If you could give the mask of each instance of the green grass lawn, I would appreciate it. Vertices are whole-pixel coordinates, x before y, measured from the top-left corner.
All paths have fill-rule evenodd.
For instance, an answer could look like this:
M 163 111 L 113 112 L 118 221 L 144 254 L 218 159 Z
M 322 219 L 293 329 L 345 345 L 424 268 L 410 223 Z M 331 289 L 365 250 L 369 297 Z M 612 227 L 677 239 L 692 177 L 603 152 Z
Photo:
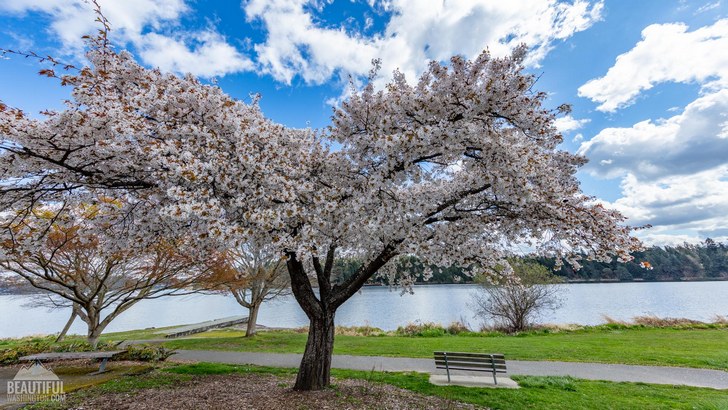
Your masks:
M 521 389 L 500 389 L 451 386 L 437 386 L 430 384 L 428 374 L 409 372 L 372 372 L 332 369 L 332 376 L 340 378 L 352 378 L 363 379 L 377 383 L 386 383 L 427 395 L 441 396 L 453 400 L 485 406 L 495 409 L 549 409 L 558 410 L 583 409 L 728 409 L 728 391 L 680 386 L 655 385 L 642 383 L 619 383 L 600 381 L 593 381 L 564 377 L 513 376 L 519 384 Z M 187 375 L 242 373 L 258 372 L 280 374 L 295 374 L 296 369 L 285 369 L 250 366 L 241 366 L 207 363 L 189 364 L 168 369 L 171 373 Z
M 549 360 L 678 366 L 728 370 L 728 327 L 704 328 L 667 328 L 598 326 L 579 330 L 555 332 L 531 332 L 515 336 L 510 336 L 496 333 L 449 335 L 432 337 L 404 336 L 358 336 L 336 335 L 334 354 L 395 356 L 404 357 L 431 357 L 433 351 L 440 350 L 478 352 L 502 352 L 510 360 Z M 252 338 L 244 338 L 242 330 L 222 329 L 203 333 L 182 339 L 173 339 L 163 344 L 166 348 L 187 349 L 273 352 L 280 353 L 303 353 L 307 334 L 293 331 L 265 331 Z M 145 329 L 104 335 L 101 340 L 114 343 L 124 340 L 163 339 L 157 332 L 161 329 Z M 0 350 L 12 348 L 17 345 L 31 342 L 51 344 L 53 338 L 0 339 Z M 70 336 L 64 343 L 78 343 L 84 339 L 79 336 Z
M 728 370 L 728 329 L 680 329 L 658 328 L 616 329 L 602 327 L 597 329 L 555 333 L 531 333 L 519 336 L 494 335 L 478 336 L 452 335 L 432 337 L 380 336 L 336 336 L 334 354 L 371 355 L 408 357 L 431 357 L 433 351 L 440 350 L 478 352 L 495 352 L 504 353 L 508 359 L 570 361 L 677 366 Z M 219 330 L 200 334 L 192 338 L 174 340 L 164 343 L 165 347 L 179 349 L 199 349 L 288 353 L 303 353 L 307 335 L 290 331 L 273 331 L 261 332 L 253 338 L 244 338 L 241 331 Z
M 538 409 L 555 410 L 590 409 L 728 409 L 728 391 L 675 386 L 654 385 L 639 383 L 617 383 L 576 379 L 568 377 L 512 377 L 520 383 L 521 389 L 505 389 L 471 388 L 452 386 L 436 386 L 428 383 L 428 375 L 417 373 L 368 372 L 345 370 L 331 370 L 334 378 L 354 378 L 367 380 L 373 383 L 387 383 L 425 395 L 440 396 L 451 400 L 471 403 L 495 409 Z M 194 376 L 214 374 L 251 373 L 267 373 L 281 375 L 295 375 L 295 369 L 287 369 L 205 363 L 181 365 L 155 371 L 147 375 L 123 377 L 93 388 L 75 393 L 80 397 L 110 393 L 132 393 L 140 389 L 171 387 Z M 45 409 L 60 408 L 57 403 L 46 403 L 31 407 L 35 409 Z

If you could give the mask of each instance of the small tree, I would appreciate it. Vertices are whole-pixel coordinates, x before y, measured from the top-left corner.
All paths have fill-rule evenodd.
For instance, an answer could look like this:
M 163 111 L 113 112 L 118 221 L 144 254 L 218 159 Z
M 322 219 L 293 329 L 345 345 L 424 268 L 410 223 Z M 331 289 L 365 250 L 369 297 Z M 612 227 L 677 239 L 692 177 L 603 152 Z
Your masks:
M 285 259 L 268 247 L 263 247 L 247 243 L 228 250 L 221 254 L 212 267 L 212 274 L 209 282 L 214 286 L 232 295 L 239 304 L 248 309 L 248 319 L 245 337 L 250 337 L 256 333 L 256 326 L 259 309 L 264 302 L 290 293 L 290 283 L 287 273 Z
M 546 311 L 554 311 L 562 305 L 562 299 L 563 287 L 559 286 L 561 279 L 546 268 L 538 263 L 515 259 L 510 261 L 514 276 L 498 276 L 499 280 L 480 279 L 482 286 L 481 290 L 473 295 L 473 301 L 477 315 L 492 320 L 497 327 L 502 328 L 509 332 L 516 332 L 525 330 L 533 325 L 537 317 Z
M 4 223 L 14 235 L 0 243 L 0 267 L 16 274 L 33 287 L 45 292 L 43 306 L 72 307 L 72 315 L 59 337 L 61 341 L 76 316 L 87 324 L 87 341 L 95 349 L 97 345 L 99 337 L 111 321 L 140 301 L 168 295 L 190 293 L 186 288 L 199 281 L 205 273 L 204 269 L 198 269 L 197 261 L 177 251 L 179 241 L 161 240 L 143 249 L 117 247 L 109 248 L 110 235 L 118 237 L 120 232 L 107 231 L 108 235 L 91 233 L 89 224 L 94 224 L 99 211 L 95 206 L 79 210 L 70 211 L 34 210 L 34 220 L 27 217 L 19 224 Z M 39 229 L 48 231 L 39 242 L 34 238 Z

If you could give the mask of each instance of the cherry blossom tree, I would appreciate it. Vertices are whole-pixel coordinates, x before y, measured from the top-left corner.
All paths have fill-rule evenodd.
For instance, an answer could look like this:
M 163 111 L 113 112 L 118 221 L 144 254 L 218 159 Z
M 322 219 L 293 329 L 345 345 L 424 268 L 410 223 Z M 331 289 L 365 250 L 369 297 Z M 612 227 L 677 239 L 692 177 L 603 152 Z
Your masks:
M 4 137 L 0 159 L 0 210 L 15 210 L 16 218 L 25 218 L 35 204 L 80 200 L 92 195 L 107 195 L 122 199 L 124 216 L 118 222 L 139 247 L 170 231 L 184 231 L 200 242 L 196 249 L 219 248 L 251 241 L 269 243 L 285 257 L 293 294 L 310 320 L 309 336 L 294 389 L 315 391 L 329 384 L 336 311 L 374 275 L 393 275 L 397 258 L 416 254 L 425 264 L 472 266 L 474 270 L 507 275 L 512 271 L 493 272 L 518 245 L 526 245 L 540 255 L 562 258 L 578 266 L 575 256 L 582 253 L 595 260 L 629 259 L 629 252 L 639 247 L 619 213 L 609 210 L 581 192 L 575 174 L 586 159 L 558 149 L 563 139 L 552 123 L 558 114 L 569 111 L 567 105 L 553 111 L 544 108 L 545 93 L 533 90 L 536 79 L 523 70 L 526 47 L 517 48 L 510 57 L 494 58 L 486 51 L 472 61 L 456 56 L 447 63 L 433 62 L 414 85 L 396 71 L 392 82 L 379 91 L 371 83 L 357 91 L 334 112 L 332 126 L 322 131 L 288 129 L 265 118 L 254 101 L 251 105 L 231 98 L 216 86 L 206 85 L 191 76 L 179 77 L 139 66 L 130 54 L 113 50 L 106 39 L 108 23 L 98 36 L 89 39 L 88 66 L 65 76 L 48 69 L 43 73 L 73 87 L 72 98 L 62 112 L 47 112 L 44 120 L 33 119 L 20 110 L 0 105 L 0 132 Z M 336 257 L 357 257 L 365 262 L 354 274 L 342 279 L 331 274 Z M 408 287 L 412 278 L 398 276 L 397 283 Z

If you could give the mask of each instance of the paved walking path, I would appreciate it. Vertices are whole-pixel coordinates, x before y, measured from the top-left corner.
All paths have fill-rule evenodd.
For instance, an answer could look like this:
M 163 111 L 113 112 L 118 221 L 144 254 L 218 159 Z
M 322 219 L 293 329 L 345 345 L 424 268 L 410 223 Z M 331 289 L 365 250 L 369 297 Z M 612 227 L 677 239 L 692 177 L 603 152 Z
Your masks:
M 621 382 L 639 382 L 659 384 L 682 385 L 720 389 L 728 389 L 728 372 L 716 370 L 672 367 L 565 362 L 507 360 L 508 375 L 557 376 L 571 376 L 575 378 Z M 301 360 L 301 354 L 291 354 L 190 350 L 179 350 L 171 359 L 179 361 L 200 361 L 233 364 L 249 364 L 276 367 L 298 367 Z M 395 371 L 413 371 L 431 373 L 440 372 L 435 368 L 433 359 L 363 356 L 333 355 L 332 368 L 360 370 Z

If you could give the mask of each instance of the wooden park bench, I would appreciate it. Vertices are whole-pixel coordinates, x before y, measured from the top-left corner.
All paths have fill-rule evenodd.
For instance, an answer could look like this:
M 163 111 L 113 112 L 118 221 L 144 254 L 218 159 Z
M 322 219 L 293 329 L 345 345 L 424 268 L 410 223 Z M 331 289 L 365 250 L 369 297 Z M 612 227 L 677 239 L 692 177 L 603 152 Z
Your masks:
M 26 361 L 34 361 L 40 363 L 43 361 L 64 360 L 93 359 L 102 359 L 98 371 L 91 373 L 93 375 L 104 373 L 106 370 L 106 365 L 109 359 L 118 354 L 125 352 L 125 350 L 118 350 L 116 351 L 103 351 L 81 352 L 68 352 L 46 353 L 42 353 L 20 357 L 19 360 Z
M 448 382 L 450 384 L 450 371 L 455 370 L 484 372 L 492 373 L 495 386 L 498 384 L 496 377 L 497 373 L 507 373 L 505 358 L 503 354 L 464 353 L 457 352 L 434 352 L 435 365 L 437 369 L 446 369 Z

